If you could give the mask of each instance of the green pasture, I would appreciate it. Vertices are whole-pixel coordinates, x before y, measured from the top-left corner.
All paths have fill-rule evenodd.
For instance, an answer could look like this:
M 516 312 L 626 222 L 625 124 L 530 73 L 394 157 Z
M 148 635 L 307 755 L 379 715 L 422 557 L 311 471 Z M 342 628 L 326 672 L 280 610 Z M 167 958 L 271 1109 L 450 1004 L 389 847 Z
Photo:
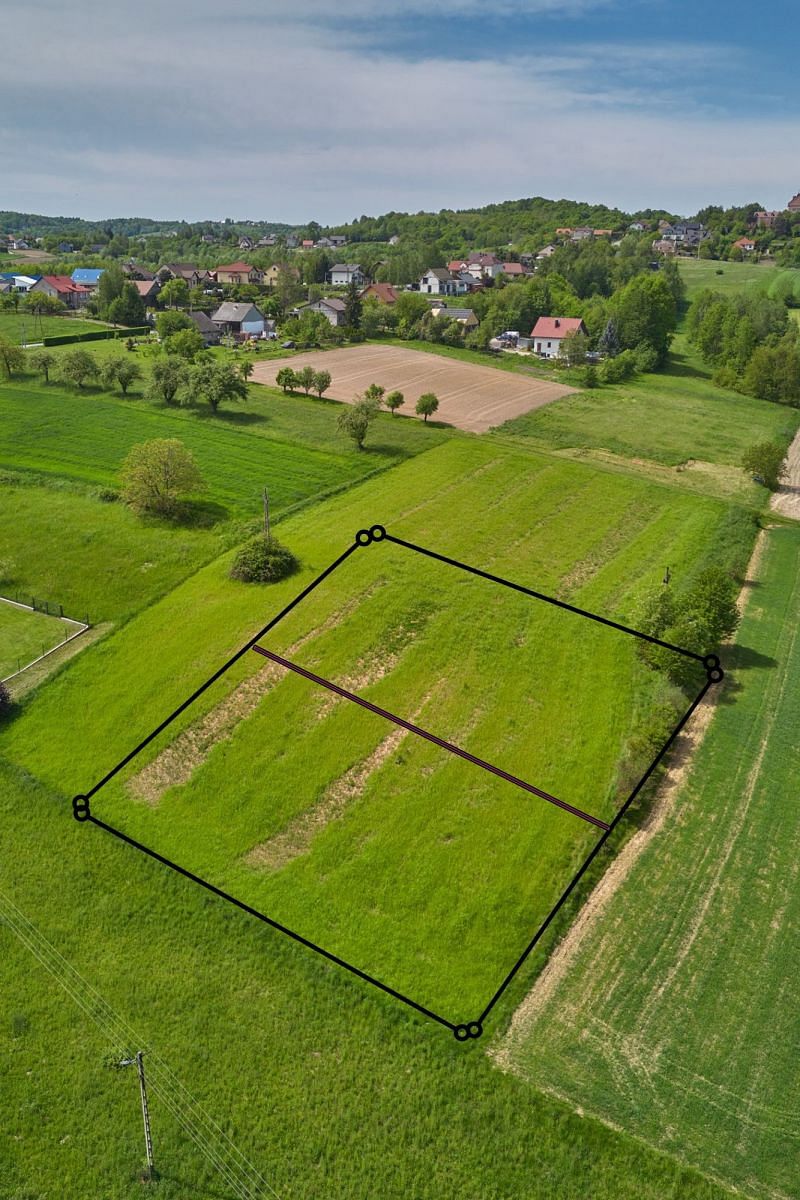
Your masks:
M 35 659 L 63 641 L 68 627 L 59 619 L 37 611 L 32 613 L 0 599 L 0 679 L 10 675 L 23 668 Z
M 354 803 L 316 835 L 309 851 L 278 872 L 254 869 L 246 858 L 254 848 L 280 835 L 374 753 L 388 734 L 384 721 L 347 704 L 326 709 L 306 682 L 292 677 L 265 691 L 204 754 L 200 763 L 155 806 L 131 799 L 120 780 L 98 797 L 98 810 L 134 834 L 246 898 L 457 1021 L 480 1009 L 597 835 L 593 827 L 466 766 L 411 738 L 369 771 Z M 224 557 L 203 569 L 68 669 L 7 732 L 8 755 L 50 785 L 72 791 L 84 790 L 337 555 L 359 527 L 379 520 L 402 535 L 629 623 L 643 590 L 660 582 L 666 565 L 682 580 L 708 560 L 741 567 L 753 535 L 753 521 L 713 500 L 680 495 L 642 481 L 471 440 L 453 439 L 437 450 L 281 526 L 281 536 L 302 560 L 299 575 L 267 590 L 230 582 Z M 391 711 L 432 722 L 433 731 L 607 821 L 624 789 L 617 764 L 627 762 L 624 775 L 646 765 L 629 749 L 660 695 L 660 682 L 638 663 L 631 638 L 426 565 L 385 545 L 354 556 L 268 643 L 279 651 L 304 638 L 300 662 L 340 680 L 364 678 L 354 687 Z M 250 654 L 148 749 L 137 769 L 264 664 Z M 92 719 L 79 742 L 56 719 L 79 695 L 92 695 Z
M 385 414 L 373 425 L 366 450 L 360 452 L 335 428 L 339 406 L 332 402 L 290 397 L 254 385 L 250 390 L 252 400 L 214 415 L 208 409 L 173 410 L 135 398 L 127 400 L 89 388 L 82 391 L 26 378 L 0 387 L 0 465 L 111 487 L 118 486 L 120 466 L 132 445 L 156 438 L 178 438 L 193 452 L 208 486 L 207 498 L 228 514 L 256 515 L 260 509 L 263 488 L 268 486 L 274 513 L 346 485 L 439 442 L 448 435 Z
M 690 301 L 699 292 L 709 288 L 724 292 L 737 291 L 754 287 L 759 289 L 767 288 L 781 271 L 773 263 L 745 261 L 735 262 L 690 258 L 678 258 L 676 262 L 687 289 L 687 297 Z
M 694 760 L 690 777 L 662 825 L 580 945 L 567 973 L 509 1043 L 511 1061 L 523 1076 L 711 1174 L 746 1196 L 763 1198 L 790 1197 L 800 1194 L 800 1091 L 796 1067 L 800 1028 L 795 982 L 800 972 L 800 897 L 796 848 L 800 834 L 797 781 L 800 768 L 800 649 L 797 614 L 800 609 L 800 533 L 782 527 L 768 532 L 763 562 L 750 583 L 746 613 L 729 660 L 730 675 L 711 726 Z
M 20 309 L 18 312 L 0 311 L 0 335 L 18 343 L 24 340 L 28 343 L 40 342 L 43 337 L 83 333 L 109 327 L 103 323 L 77 316 L 68 315 L 60 316 L 36 315 Z

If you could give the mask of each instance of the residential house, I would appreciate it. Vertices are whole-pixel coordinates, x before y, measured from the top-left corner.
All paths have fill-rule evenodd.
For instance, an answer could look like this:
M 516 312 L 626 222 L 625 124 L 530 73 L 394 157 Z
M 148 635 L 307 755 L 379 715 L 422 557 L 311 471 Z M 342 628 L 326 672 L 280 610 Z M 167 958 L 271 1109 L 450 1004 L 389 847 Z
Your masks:
M 202 335 L 206 346 L 218 344 L 220 340 L 220 329 L 216 323 L 203 311 L 189 312 L 187 315 L 197 330 Z
M 205 233 L 201 235 L 201 242 L 208 244 L 214 244 L 217 240 L 214 234 L 209 233 Z
M 247 302 L 238 303 L 234 302 L 225 302 L 211 315 L 211 320 L 221 334 L 229 334 L 250 337 L 259 337 L 266 336 L 268 323 L 265 317 L 255 305 Z
M 755 212 L 754 216 L 757 227 L 771 228 L 778 217 L 782 215 L 779 211 L 768 211 L 760 210 Z
M 258 248 L 263 248 L 274 247 L 277 243 L 277 237 L 273 234 L 269 234 L 261 237 L 256 244 Z
M 338 297 L 332 298 L 323 298 L 299 307 L 293 311 L 293 315 L 300 316 L 305 313 L 310 312 L 321 313 L 334 328 L 345 324 L 346 303 Z
M 553 256 L 557 251 L 558 247 L 552 244 L 548 244 L 539 251 L 536 256 L 536 260 L 544 260 Z
M 528 273 L 522 263 L 516 262 L 502 263 L 502 274 L 507 277 L 514 279 L 521 279 Z
M 84 306 L 92 294 L 90 289 L 75 282 L 69 276 L 57 275 L 45 275 L 36 281 L 29 290 L 42 292 L 58 299 L 70 309 L 77 309 Z
M 472 252 L 468 256 L 465 268 L 467 272 L 477 279 L 488 277 L 496 278 L 503 273 L 503 265 L 493 254 L 478 252 Z
M 135 280 L 155 280 L 155 274 L 144 268 L 132 261 L 121 265 L 122 272 L 130 279 Z
M 531 333 L 532 351 L 543 358 L 556 358 L 560 355 L 562 344 L 566 337 L 579 333 L 586 335 L 587 331 L 582 319 L 578 318 L 558 317 L 539 317 Z
M 399 244 L 400 240 L 400 236 L 395 234 L 391 236 L 388 240 L 388 244 L 392 246 Z
M 297 280 L 300 280 L 300 273 L 297 268 L 284 264 L 273 264 L 263 272 L 263 283 L 270 288 L 274 287 L 281 272 L 287 272 Z
M 239 238 L 238 245 L 241 250 L 252 250 L 254 247 L 254 242 L 252 238 L 246 235 L 244 235 Z
M 13 292 L 27 293 L 36 283 L 40 277 L 24 275 L 12 272 L 0 274 L 0 279 L 4 280 L 8 286 L 5 290 Z
M 386 283 L 371 283 L 361 292 L 361 300 L 372 297 L 387 305 L 393 305 L 397 300 L 397 292 L 393 285 Z
M 556 235 L 562 237 L 568 237 L 572 235 L 573 231 L 572 227 L 560 227 L 555 230 Z
M 74 252 L 74 246 L 71 242 L 65 241 L 59 242 L 56 248 L 57 252 L 66 254 Z
M 238 261 L 227 265 L 217 267 L 215 274 L 217 282 L 221 284 L 239 285 L 244 284 L 260 284 L 263 279 L 263 272 L 256 268 L 242 261 Z
M 163 265 L 158 272 L 158 277 L 163 283 L 172 278 L 182 278 L 190 287 L 194 287 L 206 282 L 210 279 L 210 273 L 191 263 L 172 262 Z
M 470 331 L 478 327 L 479 321 L 473 310 L 468 308 L 454 307 L 443 305 L 435 305 L 431 307 L 431 312 L 434 317 L 443 317 L 456 322 L 463 327 L 465 331 Z
M 756 243 L 751 237 L 743 236 L 736 240 L 733 244 L 733 248 L 738 248 L 744 253 L 748 254 L 754 252 L 756 248 Z
M 337 263 L 332 266 L 327 274 L 327 280 L 333 286 L 349 286 L 353 281 L 361 288 L 366 284 L 367 279 L 359 264 L 351 263 Z
M 613 234 L 613 229 L 593 229 L 593 237 L 611 237 Z
M 132 281 L 140 296 L 146 303 L 151 305 L 155 303 L 162 286 L 159 281 L 155 279 L 144 280 L 136 279 Z
M 674 255 L 677 250 L 677 245 L 674 240 L 662 238 L 658 238 L 652 242 L 652 248 L 658 253 L 665 255 Z
M 420 279 L 418 289 L 421 293 L 433 295 L 459 295 L 468 293 L 475 282 L 471 275 L 455 275 L 445 268 L 431 268 Z
M 647 227 L 643 222 L 639 221 L 633 221 L 628 227 L 630 232 L 644 232 Z
M 701 223 L 684 221 L 674 223 L 663 228 L 659 222 L 659 235 L 662 240 L 672 241 L 678 246 L 685 248 L 692 248 L 696 247 L 709 236 L 708 232 Z
M 796 193 L 786 206 L 788 211 L 793 212 L 800 212 L 800 193 Z
M 9 249 L 13 251 L 28 250 L 31 248 L 29 243 L 25 238 L 12 236 L 9 239 Z
M 103 273 L 103 269 L 91 268 L 76 268 L 72 273 L 71 278 L 73 283 L 78 284 L 93 291 L 98 287 L 100 278 Z
M 570 240 L 574 242 L 579 242 L 584 240 L 588 240 L 594 237 L 594 230 L 589 227 L 577 227 L 572 230 L 570 237 Z
M 347 245 L 347 237 L 344 235 L 330 234 L 327 239 L 331 246 L 337 248 L 341 248 Z
M 295 249 L 298 245 L 298 240 L 297 236 L 293 234 L 288 234 L 285 239 L 285 242 L 287 249 Z

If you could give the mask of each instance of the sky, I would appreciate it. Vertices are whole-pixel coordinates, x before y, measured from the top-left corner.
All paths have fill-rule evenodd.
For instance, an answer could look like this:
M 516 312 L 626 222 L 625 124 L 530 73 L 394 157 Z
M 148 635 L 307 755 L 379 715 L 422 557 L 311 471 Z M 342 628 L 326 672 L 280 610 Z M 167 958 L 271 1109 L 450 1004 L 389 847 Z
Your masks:
M 794 18 L 787 0 L 746 8 L 740 0 L 425 0 L 77 0 L 2 0 L 6 47 L 0 81 L 0 208 L 98 219 L 123 215 L 192 220 L 225 218 L 332 224 L 386 212 L 463 208 L 534 195 L 606 203 L 630 212 L 651 206 L 690 216 L 705 204 L 760 203 L 780 209 L 800 187 L 800 89 L 796 88 Z

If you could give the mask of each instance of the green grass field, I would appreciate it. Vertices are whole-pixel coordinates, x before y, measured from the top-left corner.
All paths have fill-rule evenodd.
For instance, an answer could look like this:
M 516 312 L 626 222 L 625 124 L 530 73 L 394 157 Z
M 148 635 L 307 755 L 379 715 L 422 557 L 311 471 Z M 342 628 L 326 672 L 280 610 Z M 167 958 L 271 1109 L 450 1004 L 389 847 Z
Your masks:
M 384 721 L 346 704 L 325 709 L 306 683 L 293 677 L 266 692 L 156 807 L 132 801 L 120 782 L 110 787 L 99 805 L 106 817 L 304 932 L 456 1020 L 463 1007 L 480 1009 L 591 844 L 593 828 L 449 758 L 416 738 L 390 748 L 382 762 L 369 766 L 388 736 Z M 226 580 L 224 559 L 204 569 L 72 668 L 8 732 L 9 755 L 49 784 L 79 791 L 99 776 L 340 551 L 357 528 L 379 517 L 402 534 L 629 622 L 643 589 L 658 583 L 668 562 L 679 580 L 708 558 L 741 565 L 753 535 L 753 523 L 711 500 L 680 496 L 637 480 L 455 438 L 434 452 L 282 526 L 282 536 L 301 558 L 303 573 L 264 593 Z M 510 594 L 452 579 L 385 548 L 353 560 L 269 641 L 278 651 L 312 635 L 299 660 L 336 679 L 361 678 L 360 690 L 392 712 L 426 714 L 436 732 L 605 820 L 616 809 L 618 763 L 656 697 L 657 680 L 638 663 L 631 639 Z M 304 853 L 277 871 L 254 869 L 248 856 L 265 843 L 292 837 L 300 815 L 339 791 L 366 763 L 368 767 L 342 820 L 330 821 Z M 237 682 L 263 665 L 254 655 L 205 694 L 196 709 L 149 748 L 140 767 L 173 740 L 176 731 L 223 701 Z M 78 693 L 94 696 L 93 719 L 80 743 L 58 734 L 55 717 Z M 569 666 L 573 658 L 587 664 L 576 683 Z M 401 890 L 395 884 L 403 863 L 413 866 Z M 501 530 L 518 529 L 509 545 Z
M 109 327 L 102 323 L 79 316 L 66 315 L 62 316 L 40 316 L 20 310 L 16 313 L 0 311 L 0 335 L 18 343 L 24 342 L 31 343 L 40 342 L 43 336 L 58 336 L 88 332 Z
M 677 258 L 678 266 L 687 288 L 687 296 L 689 300 L 702 290 L 710 288 L 714 290 L 725 292 L 741 291 L 754 287 L 767 289 L 780 270 L 773 263 L 757 262 L 732 262 L 702 259 Z
M 527 1078 L 713 1174 L 749 1197 L 794 1197 L 800 1193 L 800 1091 L 796 1066 L 800 1035 L 794 982 L 800 971 L 800 906 L 797 879 L 798 812 L 796 782 L 800 765 L 800 640 L 796 621 L 800 600 L 800 533 L 788 528 L 771 530 L 730 663 L 732 678 L 694 763 L 688 785 L 578 950 L 565 977 L 537 1008 L 535 1020 L 511 1042 L 511 1060 Z
M 30 612 L 0 600 L 0 680 L 23 668 L 39 656 L 64 641 L 67 626 L 57 618 L 40 612 Z
M 232 514 L 258 515 L 263 487 L 269 487 L 274 512 L 343 486 L 439 442 L 448 435 L 382 414 L 373 426 L 365 451 L 359 452 L 335 427 L 339 406 L 332 402 L 290 397 L 255 386 L 250 389 L 252 400 L 215 416 L 206 410 L 171 410 L 134 398 L 126 401 L 94 389 L 74 390 L 56 384 L 46 385 L 27 379 L 0 386 L 0 466 L 19 468 L 112 487 L 118 484 L 119 469 L 131 445 L 155 438 L 178 438 L 193 452 L 209 488 L 208 498 Z

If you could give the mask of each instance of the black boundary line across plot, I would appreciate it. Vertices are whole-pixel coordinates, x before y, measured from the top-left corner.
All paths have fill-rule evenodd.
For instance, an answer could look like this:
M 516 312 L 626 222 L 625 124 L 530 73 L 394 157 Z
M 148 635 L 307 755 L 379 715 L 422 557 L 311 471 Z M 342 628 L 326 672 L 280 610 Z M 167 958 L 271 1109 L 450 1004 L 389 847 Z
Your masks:
M 481 1037 L 485 1021 L 658 766 L 711 687 L 722 680 L 724 674 L 718 656 L 711 654 L 703 656 L 599 615 L 443 555 L 387 533 L 381 524 L 357 531 L 353 543 L 89 790 L 74 797 L 71 805 L 76 821 L 91 823 L 342 968 L 414 1010 L 451 1030 L 459 1042 Z M 250 649 L 361 706 L 426 739 L 525 790 L 601 828 L 603 832 L 529 942 L 476 1020 L 456 1023 L 397 990 L 344 959 L 270 917 L 92 814 L 89 801 L 116 775 Z M 261 639 L 358 549 L 385 540 L 430 558 L 697 661 L 705 668 L 707 680 L 610 823 L 600 820 L 407 721 L 255 644 Z

